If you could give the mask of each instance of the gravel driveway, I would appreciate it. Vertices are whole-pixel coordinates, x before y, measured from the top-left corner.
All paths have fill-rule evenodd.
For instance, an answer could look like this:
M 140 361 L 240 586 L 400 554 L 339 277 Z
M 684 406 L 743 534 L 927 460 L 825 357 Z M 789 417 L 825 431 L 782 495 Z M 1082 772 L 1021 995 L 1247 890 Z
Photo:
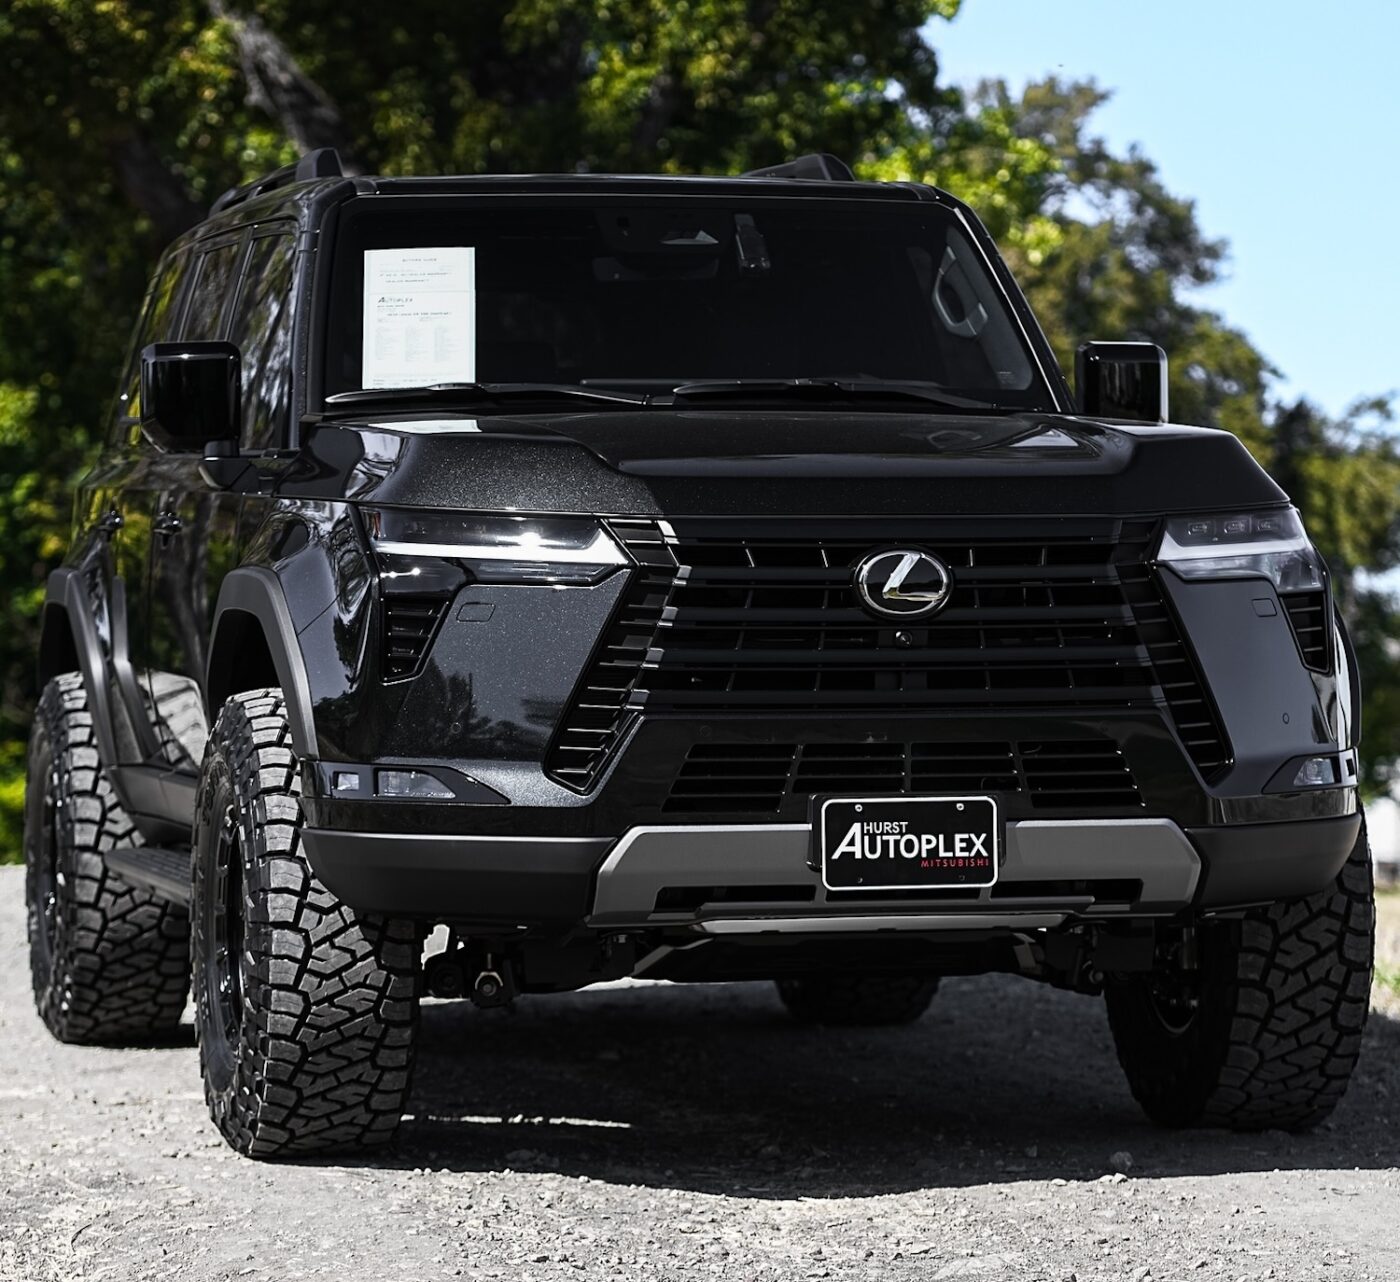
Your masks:
M 31 1012 L 22 916 L 22 870 L 0 867 L 0 1276 L 8 1279 L 307 1278 L 409 1282 L 441 1277 L 528 1279 L 818 1278 L 899 1279 L 1400 1279 L 1400 1008 L 1374 1015 L 1360 1072 L 1333 1122 L 1309 1137 L 1162 1132 L 1145 1125 L 1119 1077 L 1101 1004 L 1005 977 L 948 981 L 929 1015 L 911 1031 L 807 1032 L 787 1022 L 765 985 L 699 989 L 639 985 L 522 1002 L 514 1013 L 429 1004 L 412 1112 L 394 1152 L 365 1161 L 262 1165 L 233 1156 L 207 1123 L 192 1043 L 145 1050 L 83 1050 L 54 1043 Z

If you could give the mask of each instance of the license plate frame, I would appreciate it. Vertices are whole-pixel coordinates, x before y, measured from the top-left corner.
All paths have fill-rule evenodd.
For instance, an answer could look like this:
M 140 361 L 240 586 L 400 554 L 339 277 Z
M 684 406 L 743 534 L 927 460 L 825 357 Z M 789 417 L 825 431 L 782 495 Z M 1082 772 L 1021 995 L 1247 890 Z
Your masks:
M 996 884 L 1000 873 L 1003 842 L 1002 808 L 994 795 L 931 795 L 874 797 L 834 796 L 814 799 L 814 862 L 826 891 L 837 895 L 846 892 L 983 890 Z M 832 865 L 849 855 L 850 861 L 834 872 Z M 909 837 L 914 839 L 914 854 L 910 852 Z

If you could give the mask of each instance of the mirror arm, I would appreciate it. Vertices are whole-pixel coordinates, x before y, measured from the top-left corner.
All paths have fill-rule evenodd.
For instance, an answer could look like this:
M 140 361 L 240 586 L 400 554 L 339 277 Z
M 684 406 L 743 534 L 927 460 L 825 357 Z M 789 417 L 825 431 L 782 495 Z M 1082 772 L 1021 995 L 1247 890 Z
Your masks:
M 198 469 L 201 476 L 208 485 L 217 490 L 241 493 L 257 488 L 243 483 L 246 475 L 255 471 L 250 462 L 236 452 L 224 452 L 219 448 L 229 444 L 225 442 L 210 442 Z

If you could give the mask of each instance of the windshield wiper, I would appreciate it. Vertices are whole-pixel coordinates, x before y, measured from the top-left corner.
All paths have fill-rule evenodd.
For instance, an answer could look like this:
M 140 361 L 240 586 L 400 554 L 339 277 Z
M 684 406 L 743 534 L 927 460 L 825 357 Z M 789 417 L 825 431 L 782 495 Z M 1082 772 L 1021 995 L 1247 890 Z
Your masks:
M 879 380 L 848 380 L 821 378 L 787 378 L 783 379 L 744 379 L 692 382 L 673 387 L 672 394 L 676 403 L 704 400 L 747 400 L 788 399 L 818 403 L 835 401 L 868 400 L 916 402 L 953 412 L 998 413 L 1013 412 L 993 403 L 965 397 L 916 384 Z
M 581 387 L 573 384 L 456 382 L 436 384 L 422 387 L 367 389 L 335 393 L 325 398 L 328 406 L 397 405 L 428 402 L 434 404 L 448 403 L 466 405 L 476 408 L 498 404 L 534 401 L 579 401 L 616 408 L 645 408 L 645 396 Z

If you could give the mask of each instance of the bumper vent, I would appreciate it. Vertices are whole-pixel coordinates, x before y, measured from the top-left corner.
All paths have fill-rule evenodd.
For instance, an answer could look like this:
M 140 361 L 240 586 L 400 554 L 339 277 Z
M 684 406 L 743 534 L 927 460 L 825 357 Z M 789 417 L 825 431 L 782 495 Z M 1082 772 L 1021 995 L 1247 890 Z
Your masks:
M 693 746 L 675 779 L 663 808 L 667 813 L 773 815 L 816 794 L 980 793 L 1023 794 L 1036 808 L 1118 809 L 1142 807 L 1142 798 L 1129 766 L 1115 743 L 1105 738 L 1055 741 L 840 744 L 700 744 Z
M 608 526 L 638 564 L 607 629 L 591 658 L 546 754 L 545 770 L 555 780 L 581 792 L 590 789 L 637 715 L 633 700 L 644 662 L 660 624 L 676 574 L 676 564 L 656 524 L 648 521 L 614 521 Z
M 1280 595 L 1306 665 L 1314 670 L 1329 671 L 1331 660 L 1329 640 L 1330 636 L 1327 593 L 1322 590 L 1285 593 Z
M 439 596 L 386 594 L 383 598 L 383 680 L 390 681 L 412 678 L 420 672 L 430 645 L 448 607 L 448 600 Z
M 1217 712 L 1191 653 L 1183 639 L 1178 622 L 1145 558 L 1156 531 L 1152 522 L 1124 522 L 1119 573 L 1123 593 L 1134 615 L 1140 640 L 1150 660 L 1169 713 L 1190 759 L 1208 782 L 1220 776 L 1231 760 L 1231 751 Z

